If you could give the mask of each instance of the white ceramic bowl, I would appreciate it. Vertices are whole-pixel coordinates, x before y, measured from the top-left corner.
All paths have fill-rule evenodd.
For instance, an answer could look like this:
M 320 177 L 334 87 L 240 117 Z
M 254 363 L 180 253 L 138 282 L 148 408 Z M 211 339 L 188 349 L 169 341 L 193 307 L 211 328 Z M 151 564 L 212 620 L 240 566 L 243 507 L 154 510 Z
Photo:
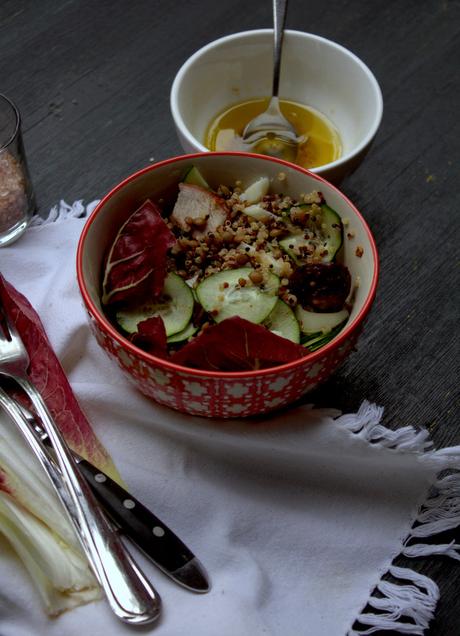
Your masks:
M 359 165 L 373 140 L 380 124 L 383 110 L 382 94 L 376 79 L 367 66 L 351 52 L 336 43 L 312 34 L 287 30 L 284 39 L 280 86 L 280 97 L 312 106 L 329 118 L 339 131 L 343 146 L 342 158 L 311 171 L 337 184 Z M 171 110 L 179 140 L 185 152 L 204 152 L 208 150 L 203 144 L 206 129 L 215 116 L 231 105 L 247 99 L 270 96 L 272 80 L 273 30 L 265 29 L 237 33 L 215 40 L 199 50 L 186 61 L 175 76 L 171 91 Z

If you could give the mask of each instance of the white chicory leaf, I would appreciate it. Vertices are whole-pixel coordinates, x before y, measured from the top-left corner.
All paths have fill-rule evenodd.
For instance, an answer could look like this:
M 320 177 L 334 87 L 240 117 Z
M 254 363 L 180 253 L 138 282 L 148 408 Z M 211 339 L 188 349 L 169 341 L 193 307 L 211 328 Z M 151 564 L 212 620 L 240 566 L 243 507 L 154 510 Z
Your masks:
M 67 516 L 51 484 L 39 463 L 6 414 L 0 413 L 0 533 L 5 535 L 29 572 L 38 589 L 44 603 L 46 611 L 51 617 L 77 606 L 101 598 L 101 591 Z

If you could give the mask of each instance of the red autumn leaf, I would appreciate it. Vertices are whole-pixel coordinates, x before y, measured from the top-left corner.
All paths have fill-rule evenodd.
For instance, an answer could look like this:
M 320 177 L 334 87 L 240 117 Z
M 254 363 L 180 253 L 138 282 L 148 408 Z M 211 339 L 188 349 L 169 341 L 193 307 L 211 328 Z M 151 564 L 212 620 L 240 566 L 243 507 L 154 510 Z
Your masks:
M 143 297 L 153 298 L 162 293 L 166 271 L 166 253 L 175 243 L 175 237 L 166 224 L 157 205 L 148 199 L 130 216 L 120 229 L 112 245 L 108 256 L 104 274 L 102 303 L 106 304 Z
M 163 320 L 158 316 L 154 316 L 137 324 L 137 332 L 131 335 L 130 339 L 133 343 L 144 351 L 161 358 L 165 358 L 168 357 L 167 343 L 167 338 Z
M 170 357 L 172 362 L 186 366 L 205 370 L 232 371 L 248 371 L 272 367 L 299 359 L 307 354 L 305 348 L 275 334 L 263 327 L 236 316 L 224 320 L 217 325 L 209 327 Z
M 119 481 L 119 476 L 107 452 L 97 438 L 73 393 L 64 371 L 52 348 L 40 319 L 26 298 L 0 275 L 0 298 L 8 316 L 12 321 L 20 335 L 29 354 L 30 362 L 28 372 L 29 378 L 35 385 L 44 399 L 55 421 L 66 440 L 73 449 Z M 19 398 L 21 394 L 14 395 Z

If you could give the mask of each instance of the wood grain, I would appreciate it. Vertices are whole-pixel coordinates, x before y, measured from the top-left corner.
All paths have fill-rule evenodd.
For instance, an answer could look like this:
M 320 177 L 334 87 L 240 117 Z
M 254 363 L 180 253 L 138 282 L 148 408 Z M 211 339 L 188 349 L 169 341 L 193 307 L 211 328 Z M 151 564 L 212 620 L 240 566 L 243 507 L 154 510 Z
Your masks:
M 455 1 L 331 0 L 326 3 L 291 2 L 287 27 L 323 35 L 351 49 L 369 65 L 379 80 L 384 96 L 384 120 L 373 147 L 363 165 L 343 183 L 342 188 L 364 214 L 376 236 L 381 262 L 381 278 L 376 302 L 355 353 L 334 377 L 308 400 L 345 410 L 356 409 L 365 398 L 385 406 L 385 424 L 395 427 L 409 423 L 429 427 L 437 447 L 460 444 L 459 409 L 459 261 L 456 249 L 459 243 L 459 117 L 460 3 Z M 181 153 L 169 111 L 169 90 L 176 71 L 190 54 L 212 39 L 237 31 L 271 26 L 271 3 L 266 0 L 201 1 L 93 0 L 4 0 L 0 5 L 0 90 L 16 101 L 23 115 L 24 139 L 41 215 L 61 199 L 90 201 L 99 198 L 122 178 L 151 162 Z M 399 560 L 398 564 L 416 568 L 434 578 L 441 588 L 441 600 L 428 636 L 450 636 L 460 633 L 459 565 L 446 559 Z

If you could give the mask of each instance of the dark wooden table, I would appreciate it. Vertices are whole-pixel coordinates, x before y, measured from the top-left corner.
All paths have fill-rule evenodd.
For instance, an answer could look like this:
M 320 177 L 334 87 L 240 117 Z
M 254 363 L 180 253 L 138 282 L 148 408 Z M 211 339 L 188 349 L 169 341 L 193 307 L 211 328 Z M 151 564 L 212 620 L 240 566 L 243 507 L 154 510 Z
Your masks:
M 311 398 L 318 404 L 331 405 L 347 410 L 356 409 L 364 397 L 386 407 L 385 424 L 392 426 L 411 424 L 428 427 L 437 447 L 460 444 L 458 389 L 459 383 L 459 295 L 458 258 L 460 198 L 459 97 L 460 37 L 460 2 L 444 0 L 373 0 L 331 0 L 317 3 L 291 0 L 287 27 L 323 35 L 351 49 L 369 65 L 380 82 L 384 98 L 384 120 L 373 147 L 363 165 L 341 185 L 344 191 L 365 215 L 376 237 L 381 259 L 381 277 L 377 300 L 357 350 L 338 374 Z M 41 215 L 61 199 L 90 201 L 100 197 L 125 176 L 153 161 L 181 154 L 169 110 L 169 90 L 176 71 L 191 53 L 211 40 L 233 32 L 271 26 L 271 0 L 177 0 L 173 3 L 162 0 L 2 0 L 0 4 L 0 90 L 16 101 L 22 113 L 25 143 Z M 433 577 L 442 591 L 437 613 L 428 634 L 439 636 L 460 634 L 460 565 L 443 557 L 397 561 Z

